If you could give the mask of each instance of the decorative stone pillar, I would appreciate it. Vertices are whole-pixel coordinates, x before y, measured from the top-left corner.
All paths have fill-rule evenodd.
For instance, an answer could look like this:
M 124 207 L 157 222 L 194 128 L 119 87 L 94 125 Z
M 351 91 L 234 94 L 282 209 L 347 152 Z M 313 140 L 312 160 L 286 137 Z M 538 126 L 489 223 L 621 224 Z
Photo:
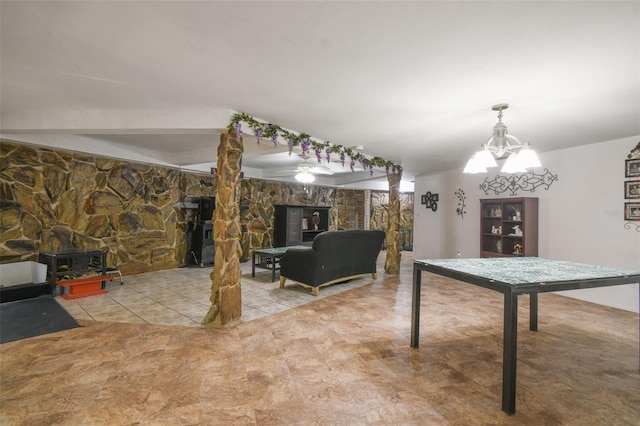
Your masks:
M 389 190 L 388 223 L 386 234 L 387 255 L 385 263 L 385 272 L 392 274 L 399 274 L 401 257 L 400 248 L 400 235 L 399 231 L 400 217 L 400 204 L 399 189 L 401 177 L 399 174 L 392 174 L 388 174 Z
M 364 210 L 364 229 L 367 230 L 371 229 L 371 194 L 371 190 L 365 190 L 364 193 L 364 199 L 365 203 Z
M 218 150 L 216 200 L 213 220 L 213 234 L 215 247 L 214 268 L 210 276 L 212 283 L 210 300 L 212 305 L 200 324 L 215 327 L 224 326 L 240 318 L 241 314 L 241 277 L 240 260 L 242 252 L 241 245 L 240 206 L 239 200 L 240 190 L 240 175 L 243 151 L 243 140 L 234 133 L 225 132 L 221 134 Z

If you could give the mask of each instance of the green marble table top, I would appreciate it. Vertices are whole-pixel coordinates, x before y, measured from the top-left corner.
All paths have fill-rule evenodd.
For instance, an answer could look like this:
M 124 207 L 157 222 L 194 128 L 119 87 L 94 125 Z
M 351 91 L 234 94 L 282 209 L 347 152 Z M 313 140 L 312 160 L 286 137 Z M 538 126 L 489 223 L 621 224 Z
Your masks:
M 551 260 L 535 257 L 510 257 L 508 258 L 481 258 L 459 259 L 433 259 L 415 260 L 415 262 L 444 268 L 458 272 L 515 285 L 520 284 L 550 282 L 584 280 L 631 276 L 636 275 L 640 277 L 640 271 L 626 270 L 594 265 L 562 261 Z

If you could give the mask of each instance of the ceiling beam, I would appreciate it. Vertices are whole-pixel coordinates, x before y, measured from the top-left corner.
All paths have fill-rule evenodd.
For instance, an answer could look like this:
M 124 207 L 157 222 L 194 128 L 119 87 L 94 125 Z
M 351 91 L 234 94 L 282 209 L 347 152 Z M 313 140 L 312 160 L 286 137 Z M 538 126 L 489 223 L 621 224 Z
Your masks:
M 29 133 L 52 132 L 104 134 L 161 133 L 165 132 L 174 134 L 182 132 L 189 133 L 209 133 L 214 130 L 224 129 L 229 123 L 233 111 L 225 108 L 212 109 L 156 110 L 28 110 L 3 112 L 1 119 L 4 133 Z

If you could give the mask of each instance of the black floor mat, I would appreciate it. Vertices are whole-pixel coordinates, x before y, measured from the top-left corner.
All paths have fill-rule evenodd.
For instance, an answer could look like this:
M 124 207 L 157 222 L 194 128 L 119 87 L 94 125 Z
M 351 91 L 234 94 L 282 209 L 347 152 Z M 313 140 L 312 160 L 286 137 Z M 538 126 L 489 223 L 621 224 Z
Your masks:
M 41 296 L 41 297 L 5 303 L 0 304 L 0 343 L 4 343 L 41 335 L 78 327 L 80 326 L 57 302 L 52 296 Z

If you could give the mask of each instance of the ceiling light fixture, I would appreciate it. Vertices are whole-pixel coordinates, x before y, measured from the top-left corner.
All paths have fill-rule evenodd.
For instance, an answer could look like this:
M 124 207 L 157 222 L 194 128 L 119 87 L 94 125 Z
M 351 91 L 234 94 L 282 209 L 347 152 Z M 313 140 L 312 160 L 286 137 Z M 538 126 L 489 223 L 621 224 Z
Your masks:
M 508 130 L 506 126 L 502 121 L 502 111 L 510 106 L 507 103 L 494 105 L 491 110 L 498 111 L 498 122 L 494 127 L 492 136 L 486 143 L 482 145 L 482 149 L 474 154 L 469 160 L 464 168 L 463 173 L 486 173 L 488 167 L 497 167 L 496 159 L 501 159 L 508 155 L 507 160 L 501 170 L 504 173 L 526 172 L 528 168 L 541 167 L 537 154 L 530 148 L 528 143 L 521 142 L 515 137 L 508 134 Z
M 304 183 L 310 183 L 314 181 L 315 179 L 314 175 L 307 171 L 303 171 L 295 175 L 295 179 L 299 182 Z

